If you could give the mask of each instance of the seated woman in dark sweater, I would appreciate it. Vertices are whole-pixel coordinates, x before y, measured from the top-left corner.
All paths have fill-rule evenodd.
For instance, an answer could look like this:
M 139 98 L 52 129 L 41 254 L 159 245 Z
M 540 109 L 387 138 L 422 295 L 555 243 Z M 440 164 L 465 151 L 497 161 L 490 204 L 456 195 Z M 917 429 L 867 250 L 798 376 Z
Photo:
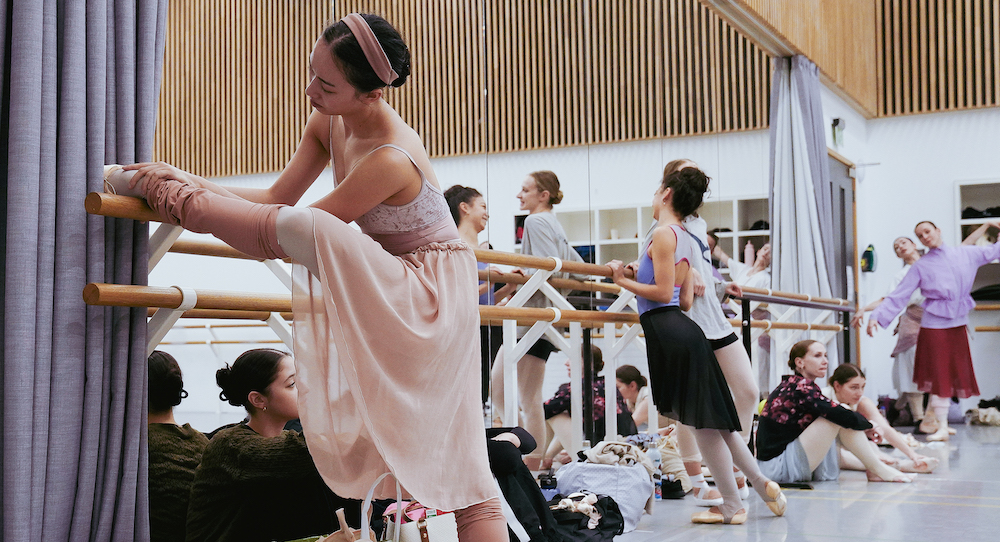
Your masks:
M 765 476 L 777 482 L 817 481 L 834 480 L 839 476 L 839 455 L 835 442 L 838 438 L 842 446 L 856 455 L 869 471 L 869 481 L 909 482 L 912 478 L 881 462 L 870 447 L 866 433 L 872 426 L 862 415 L 826 398 L 814 380 L 826 376 L 828 364 L 825 345 L 817 341 L 805 340 L 794 344 L 789 355 L 789 367 L 796 373 L 784 376 L 781 383 L 770 395 L 760 416 L 757 434 L 757 457 L 761 470 Z
M 287 422 L 298 417 L 295 365 L 287 353 L 268 348 L 246 351 L 233 364 L 217 371 L 216 380 L 222 390 L 220 397 L 236 406 L 246 406 L 250 421 L 220 431 L 211 439 L 196 473 L 188 511 L 187 538 L 189 542 L 263 541 L 286 540 L 330 533 L 339 529 L 336 509 L 346 509 L 348 522 L 356 527 L 360 524 L 360 501 L 340 498 L 328 489 L 316 469 L 302 434 L 282 429 Z
M 153 351 L 148 358 L 148 453 L 150 528 L 152 542 L 183 542 L 185 538 L 185 525 L 190 491 L 196 468 L 209 441 L 204 435 L 187 424 L 179 426 L 173 417 L 173 407 L 178 405 L 187 394 L 183 387 L 182 373 L 177 362 L 170 354 L 160 351 Z

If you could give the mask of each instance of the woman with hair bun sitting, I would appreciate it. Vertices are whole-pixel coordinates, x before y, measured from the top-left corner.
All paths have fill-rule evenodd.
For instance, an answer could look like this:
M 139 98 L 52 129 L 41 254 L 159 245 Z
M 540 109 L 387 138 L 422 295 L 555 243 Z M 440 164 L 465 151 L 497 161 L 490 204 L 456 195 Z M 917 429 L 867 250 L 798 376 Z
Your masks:
M 220 398 L 235 406 L 245 406 L 250 421 L 218 431 L 206 448 L 192 487 L 187 523 L 188 542 L 261 541 L 286 540 L 332 533 L 340 527 L 335 510 L 344 507 L 350 524 L 360 524 L 360 501 L 339 498 L 327 487 L 316 468 L 302 434 L 282 429 L 287 422 L 298 417 L 295 367 L 289 354 L 274 349 L 256 349 L 242 353 L 233 364 L 217 371 L 216 380 L 221 389 Z
M 178 425 L 173 416 L 173 407 L 178 405 L 188 394 L 183 388 L 182 373 L 176 360 L 167 352 L 155 351 L 148 356 L 148 456 L 150 520 L 151 542 L 185 541 L 185 525 L 191 486 L 203 453 L 209 441 L 202 433 L 194 429 L 188 424 Z
M 829 398 L 842 404 L 864 416 L 873 426 L 874 435 L 877 439 L 886 441 L 909 458 L 901 461 L 881 452 L 875 442 L 870 442 L 870 446 L 881 461 L 894 466 L 903 472 L 916 473 L 931 473 L 939 462 L 937 458 L 923 456 L 916 453 L 903 435 L 894 429 L 880 412 L 875 402 L 863 395 L 866 382 L 865 374 L 856 366 L 846 363 L 838 366 L 829 379 L 830 386 L 823 388 L 823 393 Z M 841 468 L 852 470 L 867 470 L 862 462 L 850 452 L 841 449 L 840 462 Z

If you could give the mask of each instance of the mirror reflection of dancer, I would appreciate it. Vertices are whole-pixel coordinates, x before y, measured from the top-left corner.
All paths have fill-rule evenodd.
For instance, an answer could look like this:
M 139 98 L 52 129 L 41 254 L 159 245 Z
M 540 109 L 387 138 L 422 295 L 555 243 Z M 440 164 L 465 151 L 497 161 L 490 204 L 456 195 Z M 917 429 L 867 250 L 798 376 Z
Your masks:
M 970 293 L 978 268 L 995 259 L 1000 258 L 1000 242 L 985 246 L 970 246 L 948 247 L 942 241 L 940 229 L 930 221 L 922 221 L 916 225 L 914 232 L 920 242 L 929 249 L 928 253 L 916 261 L 898 286 L 872 314 L 866 329 L 871 337 L 879 327 L 886 327 L 906 306 L 912 294 L 918 287 L 925 298 L 923 305 L 924 312 L 917 340 L 914 367 L 914 380 L 919 390 L 931 393 L 930 406 L 935 412 L 939 425 L 938 431 L 926 438 L 931 441 L 945 441 L 949 439 L 948 414 L 951 397 L 967 398 L 980 394 L 974 373 L 967 331 L 968 315 L 975 305 Z M 1000 220 L 989 224 L 1000 229 Z
M 779 516 L 785 512 L 785 498 L 778 485 L 762 475 L 747 447 L 737 432 L 741 427 L 737 411 L 724 375 L 701 328 L 680 311 L 691 307 L 693 300 L 692 275 L 689 262 L 691 238 L 681 225 L 681 220 L 697 210 L 708 187 L 708 178 L 698 169 L 688 167 L 665 176 L 654 194 L 652 205 L 654 218 L 658 223 L 651 240 L 641 253 L 636 280 L 625 278 L 622 262 L 616 260 L 609 263 L 615 283 L 637 295 L 641 324 L 646 337 L 652 396 L 659 411 L 692 428 L 704 459 L 713 474 L 724 501 L 720 506 L 692 515 L 692 522 L 739 524 L 746 521 L 746 513 L 733 472 L 733 462 L 737 464 L 772 511 Z
M 460 237 L 420 139 L 383 98 L 384 87 L 403 85 L 409 73 L 409 52 L 397 31 L 380 16 L 351 14 L 325 29 L 310 57 L 312 78 L 306 91 L 314 108 L 295 156 L 270 189 L 229 191 L 165 164 L 137 164 L 120 173 L 109 171 L 111 185 L 130 196 L 129 181 L 165 221 L 198 232 L 210 232 L 245 253 L 264 258 L 292 257 L 296 261 L 293 300 L 301 418 L 317 468 L 338 495 L 362 498 L 378 475 L 391 471 L 407 493 L 428 507 L 455 511 L 461 541 L 508 541 L 506 525 L 488 463 L 480 400 L 479 345 L 475 255 Z M 263 202 L 295 203 L 332 158 L 337 186 L 311 209 L 253 203 L 241 197 Z M 376 492 L 381 498 L 395 494 L 394 483 L 387 481 Z M 356 220 L 363 234 L 347 225 Z
M 476 189 L 459 185 L 454 185 L 446 190 L 444 194 L 463 241 L 471 247 L 481 246 L 478 240 L 479 234 L 485 230 L 489 217 L 487 206 L 483 195 Z M 481 341 L 482 382 L 482 400 L 484 407 L 489 397 L 490 372 L 494 358 L 502 343 L 502 327 L 497 325 L 481 325 L 480 329 Z M 478 291 L 480 305 L 495 306 L 516 290 L 516 284 L 505 284 L 494 291 L 494 282 L 480 280 Z M 483 262 L 477 262 L 478 271 L 490 270 L 491 275 L 500 270 Z
M 544 170 L 530 173 L 525 178 L 517 195 L 521 210 L 530 213 L 525 217 L 522 241 L 522 254 L 544 258 L 557 257 L 564 261 L 583 262 L 582 258 L 569 243 L 566 235 L 554 212 L 554 206 L 559 204 L 563 198 L 558 177 L 551 171 Z M 543 456 L 548 447 L 547 431 L 542 394 L 546 363 L 551 353 L 560 350 L 551 342 L 543 337 L 538 339 L 517 362 L 517 383 L 521 426 L 528 430 L 540 445 L 535 451 L 525 456 L 525 461 L 531 470 L 537 470 L 542 466 Z M 500 350 L 494 363 L 491 376 L 491 392 L 495 418 L 502 415 L 505 408 L 504 395 L 504 351 Z M 551 302 L 542 292 L 536 292 L 524 303 L 524 307 L 538 308 L 551 306 Z M 584 280 L 586 276 L 556 273 L 554 277 Z M 522 337 L 529 328 L 522 326 L 518 328 L 518 338 Z M 516 270 L 529 276 L 535 273 L 534 269 Z
M 894 386 L 900 395 L 900 400 L 909 405 L 915 426 L 924 428 L 924 393 L 919 390 L 913 379 L 913 371 L 917 338 L 923 313 L 922 304 L 924 300 L 918 287 L 911 295 L 904 312 L 900 315 L 896 330 L 897 343 L 891 355 L 894 360 L 892 376 Z M 893 244 L 894 252 L 904 263 L 902 269 L 897 272 L 888 291 L 892 293 L 909 271 L 911 267 L 922 255 L 910 238 L 903 236 L 897 238 Z M 861 328 L 864 314 L 877 308 L 884 300 L 883 296 L 859 310 L 851 320 L 850 325 L 854 328 Z

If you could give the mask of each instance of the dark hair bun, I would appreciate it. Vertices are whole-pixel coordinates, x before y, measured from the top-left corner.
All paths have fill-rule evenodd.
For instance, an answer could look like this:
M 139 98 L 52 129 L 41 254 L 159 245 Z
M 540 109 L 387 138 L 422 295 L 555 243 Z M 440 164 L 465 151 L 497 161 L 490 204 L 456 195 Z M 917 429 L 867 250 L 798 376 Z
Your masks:
M 662 183 L 663 190 L 669 188 L 673 190 L 672 205 L 675 212 L 682 218 L 693 214 L 702 204 L 704 196 L 708 189 L 710 179 L 699 168 L 687 167 L 664 176 Z
M 216 381 L 218 385 L 222 390 L 219 395 L 221 401 L 225 401 L 234 406 L 245 406 L 249 391 L 241 394 L 239 390 L 235 389 L 235 385 L 232 368 L 227 364 L 224 368 L 220 368 L 216 373 Z
M 388 83 L 381 80 L 369 63 L 357 39 L 343 20 L 338 21 L 326 28 L 323 33 L 324 40 L 330 44 L 332 54 L 341 67 L 348 82 L 361 92 L 367 92 L 387 86 L 400 87 L 406 82 L 411 70 L 411 58 L 409 50 L 401 35 L 390 23 L 380 16 L 373 14 L 361 14 L 371 29 L 386 55 L 392 68 L 397 74 L 397 79 Z
M 222 390 L 219 396 L 221 400 L 228 401 L 231 405 L 251 408 L 248 398 L 250 393 L 256 391 L 266 395 L 266 390 L 277 376 L 281 360 L 290 356 L 287 352 L 273 349 L 252 349 L 241 354 L 232 364 L 220 369 L 216 373 L 216 382 Z
M 182 373 L 177 362 L 170 354 L 160 351 L 153 351 L 148 358 L 148 409 L 153 412 L 164 412 L 180 404 L 181 400 L 187 396 L 187 392 L 183 388 Z

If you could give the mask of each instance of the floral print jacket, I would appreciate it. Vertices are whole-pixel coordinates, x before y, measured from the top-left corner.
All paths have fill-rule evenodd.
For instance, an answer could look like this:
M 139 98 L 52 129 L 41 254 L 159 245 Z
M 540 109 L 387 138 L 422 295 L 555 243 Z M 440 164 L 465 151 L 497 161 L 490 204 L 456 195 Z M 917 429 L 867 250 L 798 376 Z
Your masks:
M 817 417 L 823 417 L 836 424 L 850 429 L 865 430 L 873 426 L 861 415 L 827 398 L 815 381 L 795 374 L 784 376 L 781 383 L 770 395 L 759 419 L 756 437 L 758 459 L 764 461 L 772 459 L 782 454 L 787 446 L 796 439 Z
M 564 383 L 559 388 L 552 398 L 545 402 L 544 406 L 545 418 L 548 419 L 560 413 L 570 411 L 570 403 L 571 391 L 569 383 Z M 594 402 L 594 411 L 593 413 L 594 421 L 600 421 L 604 419 L 605 413 L 605 388 L 604 377 L 595 377 L 593 382 Z M 617 402 L 617 414 L 627 413 L 630 412 L 621 393 L 616 390 Z

